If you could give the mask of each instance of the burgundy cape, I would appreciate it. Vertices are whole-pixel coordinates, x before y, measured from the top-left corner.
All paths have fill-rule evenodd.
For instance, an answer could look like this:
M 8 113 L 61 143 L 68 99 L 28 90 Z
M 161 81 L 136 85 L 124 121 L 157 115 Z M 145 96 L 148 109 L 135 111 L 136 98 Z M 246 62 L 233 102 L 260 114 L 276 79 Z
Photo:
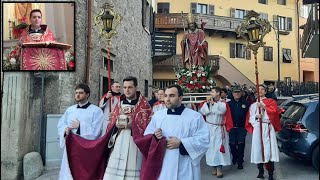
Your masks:
M 74 180 L 98 180 L 103 179 L 103 177 L 107 163 L 107 159 L 110 155 L 110 150 L 107 145 L 111 135 L 112 129 L 115 125 L 118 115 L 119 115 L 120 103 L 118 103 L 111 115 L 110 121 L 107 128 L 107 133 L 103 136 L 95 140 L 87 140 L 77 135 L 71 133 L 66 138 L 66 148 L 68 156 L 69 166 Z M 146 99 L 138 93 L 139 100 L 137 104 L 135 105 L 134 110 L 131 115 L 132 119 L 132 133 L 133 139 L 137 146 L 143 154 L 143 158 L 140 176 L 140 180 L 146 180 L 157 179 L 160 174 L 165 148 L 165 139 L 157 140 L 153 135 L 143 136 L 143 134 L 150 120 L 151 108 Z M 122 101 L 126 96 L 121 96 Z
M 280 112 L 277 106 L 276 101 L 271 98 L 266 98 L 261 101 L 264 103 L 267 115 L 268 115 L 270 122 L 274 128 L 276 132 L 279 132 L 281 129 L 279 114 Z M 247 131 L 251 134 L 253 133 L 253 128 L 251 124 L 249 122 L 250 115 L 250 111 L 251 110 L 247 111 L 246 118 L 245 127 Z

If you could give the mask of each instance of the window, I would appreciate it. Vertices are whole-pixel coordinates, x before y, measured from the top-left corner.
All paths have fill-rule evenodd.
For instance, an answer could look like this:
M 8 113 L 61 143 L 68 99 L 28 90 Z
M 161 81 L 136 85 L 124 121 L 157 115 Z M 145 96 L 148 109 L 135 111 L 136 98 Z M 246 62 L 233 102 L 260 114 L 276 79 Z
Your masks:
M 259 0 L 257 1 L 261 4 L 267 4 L 267 0 Z
M 103 69 L 108 70 L 108 61 L 106 57 L 103 57 Z M 110 67 L 112 73 L 113 71 L 113 60 L 110 60 Z
M 286 0 L 277 0 L 277 4 L 284 5 L 286 5 Z
M 308 18 L 311 8 L 311 6 L 309 5 L 302 5 L 300 8 L 300 16 L 306 19 Z
M 281 16 L 278 16 L 278 20 L 279 30 L 285 30 L 286 28 L 285 24 L 286 20 L 286 18 Z
M 102 80 L 102 84 L 100 84 L 102 89 L 102 92 L 101 97 L 104 93 L 105 95 L 108 91 L 109 90 L 108 77 L 102 76 L 101 75 Z M 111 79 L 111 84 L 113 84 L 114 80 L 115 79 Z
M 148 97 L 148 80 L 145 80 L 145 84 L 144 89 L 145 90 L 144 97 Z
M 278 29 L 281 31 L 292 31 L 292 18 L 290 17 L 286 17 L 275 15 L 273 15 L 273 24 L 276 29 L 280 28 Z
M 152 34 L 154 28 L 154 24 L 153 21 L 154 23 L 153 9 L 152 7 L 147 0 L 142 0 L 142 25 L 147 32 L 147 33 Z
M 263 19 L 268 20 L 268 14 L 266 13 L 260 13 L 260 18 Z
M 158 3 L 157 6 L 157 13 L 160 14 L 168 14 L 170 12 L 169 9 L 170 4 L 168 3 Z
M 197 8 L 196 13 L 203 14 L 208 14 L 207 7 L 207 5 L 205 4 L 197 4 Z
M 291 49 L 287 49 L 283 48 L 283 62 L 286 63 L 291 63 L 292 59 L 291 54 Z
M 273 47 L 264 46 L 264 60 L 267 61 L 273 61 Z
M 214 15 L 214 5 L 201 4 L 197 3 L 191 3 L 190 13 L 191 12 L 193 14 L 199 14 Z
M 237 9 L 235 11 L 235 18 L 238 18 L 243 19 L 245 15 L 245 10 Z
M 247 49 L 246 51 L 246 46 L 244 44 L 236 43 L 230 43 L 230 58 L 244 58 L 250 60 L 251 60 L 251 53 L 250 49 Z

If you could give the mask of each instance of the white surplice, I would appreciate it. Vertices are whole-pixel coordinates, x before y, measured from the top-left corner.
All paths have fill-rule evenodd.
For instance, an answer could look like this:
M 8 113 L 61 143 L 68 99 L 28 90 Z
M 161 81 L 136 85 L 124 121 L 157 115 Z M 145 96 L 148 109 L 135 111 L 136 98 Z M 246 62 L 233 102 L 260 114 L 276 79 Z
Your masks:
M 109 158 L 107 167 L 104 175 L 103 180 L 140 180 L 140 174 L 142 159 L 142 155 L 140 151 L 135 144 L 131 135 L 131 129 L 123 129 L 120 133 L 116 139 L 114 146 Z M 134 107 L 133 105 L 123 104 L 121 102 L 121 108 L 128 106 Z
M 120 100 L 120 96 L 113 96 L 110 98 L 105 102 L 104 101 L 105 98 L 101 99 L 99 103 L 99 106 L 102 110 L 103 108 L 103 115 L 104 119 L 102 128 L 102 132 L 101 136 L 103 136 L 106 132 L 107 127 L 109 122 L 109 116 L 110 112 L 109 114 L 110 108 L 110 100 L 111 102 L 111 112 L 112 112 Z
M 145 131 L 144 135 L 153 134 L 157 128 L 161 128 L 163 136 L 167 138 L 171 136 L 174 136 L 180 139 L 185 148 L 189 155 L 181 155 L 179 149 L 166 149 L 165 152 L 161 170 L 158 180 L 201 180 L 200 161 L 208 148 L 209 138 L 209 132 L 207 127 L 201 114 L 188 108 L 185 108 L 181 115 L 177 115 L 167 114 L 167 108 L 156 112 L 152 117 L 152 119 Z
M 224 166 L 231 165 L 231 155 L 229 145 L 229 139 L 228 134 L 225 127 L 224 122 L 224 116 L 226 112 L 226 105 L 223 101 L 219 101 L 215 103 L 214 104 L 214 105 L 209 104 L 209 108 L 206 102 L 201 108 L 199 112 L 206 116 L 207 126 L 209 127 L 210 137 L 209 149 L 206 153 L 206 159 L 207 165 L 212 166 L 216 166 L 220 165 Z M 223 144 L 225 151 L 225 153 L 220 152 L 221 143 L 222 144 Z
M 60 143 L 60 147 L 64 149 L 64 151 L 59 176 L 59 180 L 69 180 L 73 179 L 70 172 L 70 167 L 69 169 L 67 154 L 65 146 L 64 131 L 67 126 L 69 126 L 72 121 L 73 120 L 78 119 L 80 122 L 80 136 L 86 139 L 91 140 L 97 139 L 100 136 L 102 128 L 103 118 L 103 114 L 102 110 L 98 107 L 92 104 L 90 104 L 86 109 L 78 108 L 77 109 L 77 105 L 74 105 L 68 108 L 64 114 L 60 119 L 57 126 Z M 76 133 L 77 129 L 70 130 L 74 133 Z
M 262 160 L 261 144 L 260 135 L 260 122 L 255 117 L 258 113 L 257 102 L 251 105 L 249 110 L 250 114 L 249 122 L 253 127 L 252 141 L 251 154 L 251 163 L 256 163 L 254 164 L 262 163 L 266 163 L 270 161 L 277 162 L 279 162 L 279 152 L 277 144 L 276 133 L 273 126 L 270 122 L 269 118 L 266 112 L 266 111 L 261 110 L 262 116 L 262 137 L 264 149 L 264 155 L 265 161 Z M 261 103 L 263 103 L 262 101 L 261 99 Z

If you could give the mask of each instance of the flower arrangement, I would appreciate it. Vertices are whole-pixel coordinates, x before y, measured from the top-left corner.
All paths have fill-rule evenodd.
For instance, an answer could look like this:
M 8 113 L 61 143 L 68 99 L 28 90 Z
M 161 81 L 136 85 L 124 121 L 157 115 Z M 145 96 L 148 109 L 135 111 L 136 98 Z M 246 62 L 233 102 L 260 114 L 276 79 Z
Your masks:
M 20 62 L 18 57 L 17 56 L 18 52 L 17 54 L 18 49 L 15 49 L 13 48 L 8 51 L 10 52 L 6 52 L 4 57 L 3 59 L 4 67 L 3 65 L 4 70 L 20 70 Z
M 75 66 L 74 57 L 74 52 L 73 50 L 69 50 L 65 52 L 65 57 L 67 66 L 67 70 L 74 70 Z
M 14 38 L 16 39 L 20 38 L 20 36 L 24 29 L 28 27 L 27 20 L 26 16 L 21 17 L 23 18 L 18 19 L 18 24 L 13 27 L 13 29 L 12 33 Z
M 211 66 L 195 66 L 193 65 L 191 69 L 191 70 L 187 68 L 180 68 L 174 69 L 177 79 L 178 77 L 177 84 L 181 86 L 183 90 L 183 92 L 190 93 L 205 93 L 209 91 L 214 85 L 215 87 L 215 81 L 211 78 L 212 76 L 212 71 Z

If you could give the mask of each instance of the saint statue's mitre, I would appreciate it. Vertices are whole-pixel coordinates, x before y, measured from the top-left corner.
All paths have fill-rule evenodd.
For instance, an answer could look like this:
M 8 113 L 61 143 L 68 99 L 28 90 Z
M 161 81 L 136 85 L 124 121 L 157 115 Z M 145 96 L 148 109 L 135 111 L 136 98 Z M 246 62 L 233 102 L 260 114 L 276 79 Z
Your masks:
M 194 16 L 194 15 L 189 13 L 187 16 L 187 22 L 190 23 L 195 23 L 196 21 L 195 17 Z

